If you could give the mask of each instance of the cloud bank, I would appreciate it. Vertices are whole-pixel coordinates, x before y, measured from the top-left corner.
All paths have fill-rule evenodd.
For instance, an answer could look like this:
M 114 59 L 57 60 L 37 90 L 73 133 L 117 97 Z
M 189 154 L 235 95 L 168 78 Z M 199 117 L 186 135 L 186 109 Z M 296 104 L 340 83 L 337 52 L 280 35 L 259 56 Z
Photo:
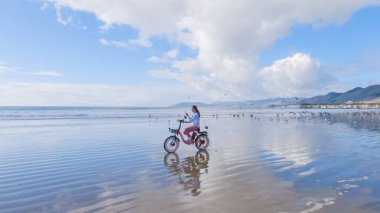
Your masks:
M 308 94 L 313 93 L 313 90 L 318 90 L 322 89 L 331 82 L 335 80 L 334 76 L 323 71 L 319 61 L 313 59 L 307 54 L 298 53 L 290 57 L 275 61 L 271 66 L 263 68 L 258 74 L 258 76 L 262 84 L 263 89 L 268 93 L 275 95 L 275 94 L 282 97 L 288 97 L 300 95 L 303 96 L 308 96 Z
M 213 100 L 221 100 L 227 95 L 236 99 L 261 98 L 272 96 L 302 96 L 306 94 L 312 94 L 334 81 L 334 77 L 323 69 L 322 65 L 308 53 L 298 53 L 276 61 L 271 66 L 263 68 L 259 67 L 260 57 L 261 52 L 271 47 L 277 40 L 290 35 L 292 27 L 296 25 L 311 25 L 318 29 L 332 24 L 337 25 L 344 24 L 354 12 L 362 8 L 380 4 L 380 0 L 336 0 L 332 1 L 290 0 L 275 1 L 241 0 L 232 1 L 223 0 L 217 1 L 201 0 L 197 1 L 183 0 L 164 0 L 160 1 L 140 0 L 47 0 L 57 8 L 69 8 L 75 11 L 93 13 L 103 24 L 102 28 L 107 29 L 115 25 L 128 25 L 138 31 L 138 37 L 129 39 L 123 43 L 116 43 L 102 38 L 100 42 L 117 46 L 139 45 L 147 47 L 152 46 L 152 38 L 158 37 L 166 39 L 169 43 L 183 45 L 195 51 L 196 56 L 183 59 L 175 59 L 179 52 L 171 52 L 164 56 L 153 56 L 147 60 L 152 62 L 167 63 L 167 67 L 162 70 L 155 70 L 148 73 L 155 77 L 175 79 L 190 88 L 207 93 L 207 98 Z
M 175 90 L 168 86 L 145 84 L 147 85 L 132 85 L 126 86 L 94 84 L 67 84 L 45 83 L 16 83 L 4 83 L 0 84 L 0 106 L 23 106 L 26 102 L 28 106 L 153 106 L 167 106 L 173 103 L 162 102 L 162 94 L 170 95 L 172 101 L 181 101 L 186 89 L 179 85 Z M 205 97 L 197 97 L 201 98 Z

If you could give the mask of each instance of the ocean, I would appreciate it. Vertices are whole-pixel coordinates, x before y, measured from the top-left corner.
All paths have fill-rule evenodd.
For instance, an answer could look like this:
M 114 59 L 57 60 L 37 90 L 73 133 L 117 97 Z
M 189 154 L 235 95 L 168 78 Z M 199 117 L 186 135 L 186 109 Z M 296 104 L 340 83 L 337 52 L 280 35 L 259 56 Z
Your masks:
M 64 107 L 0 107 L 0 212 L 177 212 L 303 212 L 380 212 L 380 110 L 313 110 L 291 109 L 202 109 L 201 129 L 208 125 L 210 145 L 206 151 L 198 151 L 195 146 L 181 143 L 176 153 L 167 153 L 163 147 L 164 140 L 172 134 L 167 130 L 178 126 L 177 120 L 191 109 L 177 108 Z

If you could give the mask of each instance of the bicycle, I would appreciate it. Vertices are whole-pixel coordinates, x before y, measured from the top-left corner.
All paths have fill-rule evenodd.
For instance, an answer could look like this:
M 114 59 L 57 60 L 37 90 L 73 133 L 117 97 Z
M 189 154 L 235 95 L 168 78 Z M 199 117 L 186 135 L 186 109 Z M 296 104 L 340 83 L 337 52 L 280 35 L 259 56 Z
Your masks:
M 196 130 L 198 131 L 193 132 L 190 142 L 186 142 L 186 141 L 183 137 L 183 133 L 180 131 L 181 127 L 184 122 L 183 118 L 182 120 L 176 120 L 180 123 L 178 129 L 173 129 L 169 128 L 169 132 L 175 134 L 171 136 L 170 136 L 165 140 L 164 144 L 164 148 L 168 153 L 172 153 L 176 151 L 178 148 L 180 143 L 180 139 L 178 137 L 179 135 L 182 140 L 182 142 L 188 145 L 193 145 L 194 143 L 198 150 L 206 150 L 209 145 L 208 131 L 200 131 L 200 129 Z M 208 129 L 207 125 L 204 129 Z

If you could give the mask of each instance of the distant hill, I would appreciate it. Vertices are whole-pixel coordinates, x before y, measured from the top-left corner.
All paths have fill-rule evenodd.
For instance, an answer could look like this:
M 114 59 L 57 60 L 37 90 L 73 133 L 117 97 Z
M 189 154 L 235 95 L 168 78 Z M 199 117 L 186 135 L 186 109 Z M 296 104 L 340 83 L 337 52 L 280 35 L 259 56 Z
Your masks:
M 247 101 L 252 105 L 258 107 L 278 106 L 283 106 L 297 104 L 302 100 L 305 98 L 291 97 L 293 98 L 274 98 L 261 100 Z
M 343 93 L 331 92 L 325 95 L 316 96 L 311 98 L 299 98 L 295 97 L 291 98 L 275 98 L 259 100 L 235 101 L 229 101 L 208 103 L 198 102 L 184 102 L 176 104 L 170 107 L 191 107 L 192 105 L 196 105 L 202 107 L 209 107 L 232 108 L 257 108 L 274 107 L 291 105 L 304 104 L 341 104 L 349 102 L 361 102 L 380 103 L 380 85 L 375 85 L 364 88 L 358 87 Z
M 199 102 L 182 102 L 171 106 L 169 107 L 176 107 L 180 108 L 185 107 L 190 107 L 194 105 L 198 106 L 199 107 L 206 107 L 210 105 L 205 103 Z
M 380 96 L 380 85 L 375 85 L 364 88 L 358 87 L 343 93 L 338 93 L 332 92 L 325 95 L 317 96 L 300 101 L 300 104 L 341 104 L 349 102 L 372 102 L 372 100 L 379 100 Z
M 301 98 L 294 97 L 292 98 L 275 98 L 259 100 L 237 101 L 214 102 L 209 104 L 201 102 L 184 102 L 176 104 L 170 107 L 191 107 L 192 105 L 196 105 L 202 107 L 210 107 L 231 108 L 261 108 L 273 106 L 283 106 L 300 103 L 299 102 L 300 100 L 304 100 Z
M 214 102 L 208 105 L 208 106 L 213 107 L 224 107 L 253 108 L 260 108 L 272 106 L 281 106 L 298 103 L 301 99 L 295 97 L 293 98 L 276 98 L 257 100 L 237 101 Z

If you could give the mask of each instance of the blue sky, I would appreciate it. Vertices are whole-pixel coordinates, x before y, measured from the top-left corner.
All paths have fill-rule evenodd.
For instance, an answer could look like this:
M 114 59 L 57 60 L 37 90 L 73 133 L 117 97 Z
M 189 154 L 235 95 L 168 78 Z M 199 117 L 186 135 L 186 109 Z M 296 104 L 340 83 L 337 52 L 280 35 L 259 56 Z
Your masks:
M 44 78 L 48 81 L 74 83 L 96 83 L 119 84 L 148 81 L 145 71 L 154 68 L 151 64 L 145 63 L 145 59 L 149 57 L 152 51 L 145 49 L 137 49 L 133 50 L 129 49 L 118 48 L 102 45 L 98 40 L 103 37 L 127 37 L 134 32 L 126 27 L 120 27 L 104 32 L 100 32 L 99 28 L 100 24 L 92 14 L 78 13 L 72 14 L 84 24 L 73 24 L 73 26 L 65 26 L 56 21 L 56 13 L 54 8 L 40 9 L 41 4 L 25 1 L 2 1 L 0 6 L 1 10 L 0 16 L 1 26 L 1 59 L 12 65 L 16 66 L 26 72 L 33 72 L 41 70 L 52 70 L 62 73 L 64 77 L 57 79 Z M 36 82 L 41 81 L 41 76 L 25 75 L 20 75 L 16 73 L 8 73 L 10 78 Z M 86 26 L 86 31 L 81 27 Z M 111 71 L 113 75 L 109 75 Z
M 238 1 L 236 7 L 203 3 L 205 13 L 193 14 L 193 6 L 173 5 L 169 0 L 165 8 L 154 8 L 144 1 L 138 4 L 141 11 L 131 7 L 127 1 L 113 1 L 115 6 L 99 3 L 89 4 L 84 1 L 20 1 L 6 0 L 0 2 L 0 63 L 1 105 L 113 105 L 134 106 L 138 105 L 161 106 L 168 105 L 181 101 L 218 101 L 256 99 L 276 97 L 310 96 L 331 91 L 342 91 L 355 87 L 379 83 L 380 76 L 378 59 L 380 55 L 380 6 L 353 3 L 342 9 L 338 1 L 336 8 L 326 11 L 322 8 L 320 13 L 292 15 L 285 6 L 278 6 L 282 12 L 259 14 L 225 17 L 228 12 L 239 14 L 246 12 L 246 1 Z M 306 11 L 314 9 L 306 4 L 298 6 Z

